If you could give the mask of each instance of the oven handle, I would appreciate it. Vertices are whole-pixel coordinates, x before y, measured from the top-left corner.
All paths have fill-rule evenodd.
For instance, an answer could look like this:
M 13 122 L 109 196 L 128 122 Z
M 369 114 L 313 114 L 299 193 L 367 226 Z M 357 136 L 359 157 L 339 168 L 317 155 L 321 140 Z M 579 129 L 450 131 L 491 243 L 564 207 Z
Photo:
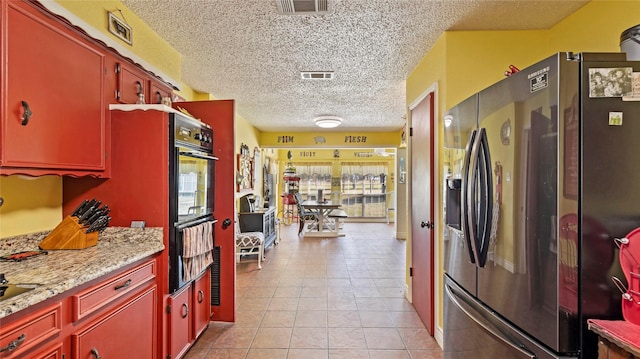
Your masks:
M 220 159 L 214 156 L 210 156 L 192 152 L 182 152 L 182 151 L 178 153 L 181 155 L 197 158 L 209 160 L 218 160 Z
M 185 223 L 177 225 L 174 227 L 178 230 L 182 230 L 186 228 L 200 224 L 206 222 L 210 222 L 214 223 L 214 224 L 218 222 L 218 219 L 214 219 L 209 216 L 205 217 L 198 220 L 192 221 Z

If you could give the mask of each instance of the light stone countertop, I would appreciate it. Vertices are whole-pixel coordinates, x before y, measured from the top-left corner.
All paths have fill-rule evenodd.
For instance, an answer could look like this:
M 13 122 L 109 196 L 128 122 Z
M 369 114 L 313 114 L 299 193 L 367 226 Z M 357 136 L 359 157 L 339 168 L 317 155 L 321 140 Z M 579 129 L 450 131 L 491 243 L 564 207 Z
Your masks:
M 162 228 L 144 228 L 108 227 L 100 234 L 97 246 L 79 250 L 48 250 L 48 255 L 41 255 L 18 262 L 0 261 L 0 273 L 4 273 L 6 278 L 10 284 L 37 284 L 36 288 L 25 293 L 0 301 L 0 319 L 5 317 L 117 270 L 125 266 L 164 250 Z M 23 251 L 38 250 L 38 245 L 46 236 L 50 232 L 46 231 L 8 238 L 0 239 L 0 256 L 6 255 Z

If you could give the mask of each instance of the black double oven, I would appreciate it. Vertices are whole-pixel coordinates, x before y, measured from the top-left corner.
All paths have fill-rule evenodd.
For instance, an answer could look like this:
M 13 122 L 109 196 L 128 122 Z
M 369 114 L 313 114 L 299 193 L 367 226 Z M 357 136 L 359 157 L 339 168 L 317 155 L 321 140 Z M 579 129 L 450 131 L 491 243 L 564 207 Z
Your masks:
M 169 133 L 171 145 L 169 160 L 169 292 L 173 293 L 188 283 L 183 276 L 183 242 L 185 229 L 205 223 L 210 222 L 214 225 L 217 221 L 214 216 L 215 166 L 216 158 L 213 151 L 213 130 L 206 124 L 178 113 L 170 113 Z

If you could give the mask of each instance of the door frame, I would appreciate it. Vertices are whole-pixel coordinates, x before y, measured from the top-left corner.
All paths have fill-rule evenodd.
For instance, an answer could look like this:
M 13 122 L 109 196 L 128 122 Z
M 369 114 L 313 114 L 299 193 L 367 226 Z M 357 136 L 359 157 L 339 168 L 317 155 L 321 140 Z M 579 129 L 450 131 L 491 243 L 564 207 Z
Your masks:
M 443 334 L 442 327 L 443 317 L 442 313 L 443 277 L 443 272 L 441 267 L 442 249 L 441 241 L 443 236 L 441 232 L 443 227 L 442 204 L 442 192 L 438 189 L 443 188 L 441 178 L 442 167 L 440 161 L 439 139 L 443 131 L 438 120 L 440 114 L 438 103 L 439 99 L 438 92 L 438 84 L 434 83 L 430 86 L 407 107 L 407 127 L 411 132 L 412 124 L 412 111 L 431 94 L 433 94 L 433 129 L 432 136 L 433 144 L 434 172 L 431 177 L 433 182 L 434 213 L 431 214 L 434 219 L 435 228 L 432 239 L 433 247 L 434 268 L 433 277 L 433 289 L 432 287 L 434 312 L 433 318 L 434 322 L 434 337 L 441 347 L 443 346 Z M 406 206 L 407 220 L 408 224 L 407 228 L 406 265 L 407 290 L 405 296 L 412 303 L 412 279 L 409 275 L 409 269 L 412 265 L 412 225 L 411 220 L 412 216 L 411 205 L 407 201 Z M 407 198 L 411 199 L 413 194 L 412 189 L 412 140 L 412 136 L 407 136 L 407 177 L 408 181 L 407 192 Z

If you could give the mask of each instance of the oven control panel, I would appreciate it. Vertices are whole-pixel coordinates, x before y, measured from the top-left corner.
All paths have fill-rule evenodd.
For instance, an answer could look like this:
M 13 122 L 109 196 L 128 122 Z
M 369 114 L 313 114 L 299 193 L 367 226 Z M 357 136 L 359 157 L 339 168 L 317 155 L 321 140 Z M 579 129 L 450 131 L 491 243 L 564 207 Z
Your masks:
M 184 145 L 209 153 L 213 153 L 213 130 L 207 125 L 197 120 L 185 117 L 177 114 L 173 114 L 174 139 L 177 145 Z

